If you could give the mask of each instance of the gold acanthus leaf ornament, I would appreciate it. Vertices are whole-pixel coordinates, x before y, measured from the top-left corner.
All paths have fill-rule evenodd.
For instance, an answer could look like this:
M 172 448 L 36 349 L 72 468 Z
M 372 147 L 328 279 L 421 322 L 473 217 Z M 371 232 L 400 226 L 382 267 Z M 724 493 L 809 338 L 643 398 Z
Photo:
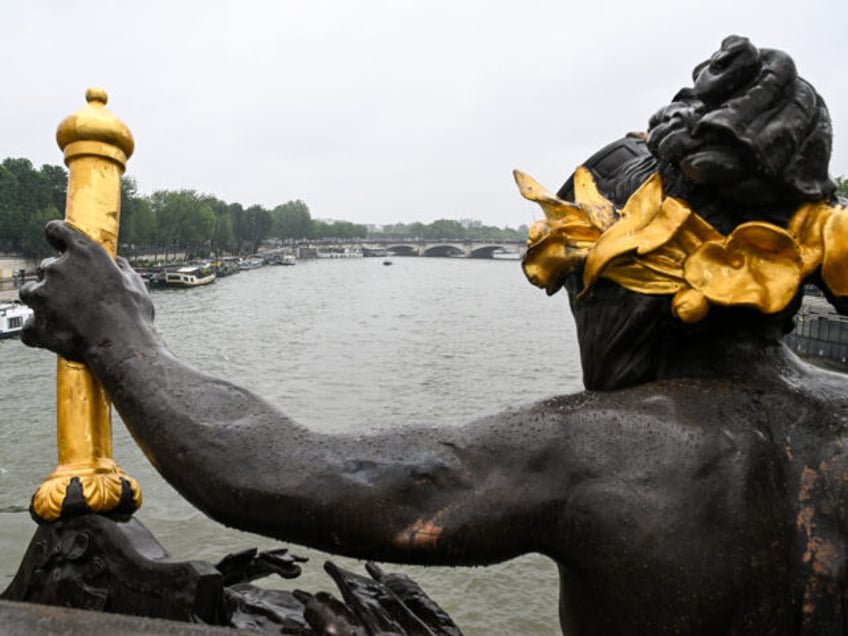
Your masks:
M 128 489 L 132 504 L 132 509 L 138 509 L 142 502 L 141 490 L 136 480 L 128 476 L 111 458 L 102 458 L 77 465 L 59 465 L 40 486 L 33 496 L 32 509 L 38 519 L 47 522 L 55 521 L 61 518 L 69 489 L 73 480 L 78 480 L 87 511 L 103 514 L 110 514 L 127 506 L 125 489 Z
M 619 210 L 599 192 L 591 171 L 581 166 L 574 173 L 575 203 L 561 200 L 524 173 L 513 172 L 522 196 L 541 205 L 546 218 L 531 225 L 523 265 L 528 281 L 552 294 L 560 288 L 567 276 L 582 269 L 583 294 L 588 294 L 598 279 L 605 278 L 637 293 L 672 295 L 672 312 L 685 323 L 695 323 L 705 318 L 711 305 L 751 307 L 769 315 L 785 309 L 804 279 L 820 267 L 823 281 L 836 296 L 848 296 L 848 209 L 825 202 L 803 205 L 793 215 L 786 229 L 760 220 L 740 224 L 726 237 L 692 210 L 684 200 L 664 195 L 662 178 L 658 172 L 648 177 Z

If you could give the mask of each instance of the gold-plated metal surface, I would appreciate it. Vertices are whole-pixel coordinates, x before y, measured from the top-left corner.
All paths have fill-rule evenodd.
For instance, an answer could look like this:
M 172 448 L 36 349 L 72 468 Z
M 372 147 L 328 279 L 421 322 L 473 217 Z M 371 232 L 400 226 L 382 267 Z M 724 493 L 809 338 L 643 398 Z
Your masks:
M 54 521 L 69 513 L 69 491 L 74 490 L 73 512 L 90 511 L 101 513 L 131 512 L 141 506 L 141 491 L 136 481 L 125 474 L 112 458 L 111 406 L 102 387 L 86 366 L 59 357 L 57 365 L 57 431 L 58 465 L 33 496 L 32 511 L 41 520 Z M 56 136 L 69 172 L 65 220 L 101 244 L 112 256 L 116 255 L 120 213 L 121 177 L 135 145 L 129 129 L 106 108 L 107 96 L 102 89 L 89 89 L 86 93 L 87 105 L 67 118 L 59 125 Z
M 516 181 L 523 196 L 541 205 L 546 218 L 531 225 L 523 268 L 530 282 L 554 294 L 567 276 L 583 268 L 583 294 L 589 293 L 598 278 L 606 278 L 636 293 L 672 295 L 672 312 L 685 323 L 695 323 L 706 317 L 711 305 L 753 307 L 769 315 L 786 308 L 804 279 L 820 267 L 823 281 L 836 296 L 848 296 L 848 208 L 823 202 L 800 206 L 785 229 L 766 222 L 754 221 L 740 224 L 726 237 L 697 215 L 684 200 L 664 196 L 662 178 L 658 173 L 651 175 L 632 195 L 620 210 L 600 194 L 589 171 L 581 166 L 574 174 L 575 203 L 562 201 L 525 174 L 515 171 Z

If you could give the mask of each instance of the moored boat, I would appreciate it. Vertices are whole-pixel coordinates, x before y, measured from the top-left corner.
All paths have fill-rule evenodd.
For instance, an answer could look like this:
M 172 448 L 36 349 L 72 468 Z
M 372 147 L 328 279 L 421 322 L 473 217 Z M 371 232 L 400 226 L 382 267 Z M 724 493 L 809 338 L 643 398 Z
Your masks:
M 0 302 L 0 339 L 11 338 L 19 335 L 27 318 L 33 314 L 33 309 L 16 300 Z
M 285 253 L 277 251 L 278 252 L 271 252 L 262 254 L 259 260 L 261 260 L 265 265 L 278 266 L 288 266 L 295 265 L 295 261 L 296 257 L 290 253 Z
M 229 276 L 238 272 L 239 270 L 239 259 L 232 257 L 222 258 L 217 261 L 212 263 L 212 265 L 218 278 Z
M 263 266 L 263 261 L 258 258 L 245 258 L 240 260 L 239 265 L 239 270 L 248 270 L 257 269 Z
M 216 279 L 215 269 L 210 266 L 206 266 L 192 265 L 165 272 L 163 284 L 168 287 L 192 287 L 204 285 L 214 282 Z
M 350 248 L 332 247 L 327 248 L 319 248 L 316 254 L 317 258 L 322 259 L 338 259 L 363 258 L 363 251 L 357 247 Z

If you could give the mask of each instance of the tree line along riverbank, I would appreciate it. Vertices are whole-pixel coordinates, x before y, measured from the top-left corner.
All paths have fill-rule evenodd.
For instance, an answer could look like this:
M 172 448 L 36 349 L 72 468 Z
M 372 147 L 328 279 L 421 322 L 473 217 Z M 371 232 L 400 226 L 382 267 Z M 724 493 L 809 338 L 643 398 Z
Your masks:
M 466 218 L 458 220 L 440 219 L 428 224 L 417 222 L 379 226 L 359 224 L 341 220 L 316 220 L 303 200 L 291 200 L 272 207 L 225 202 L 210 194 L 202 194 L 190 189 L 156 191 L 149 195 L 141 194 L 133 177 L 122 177 L 120 244 L 131 250 L 166 253 L 184 252 L 197 257 L 207 257 L 211 254 L 243 255 L 257 252 L 262 243 L 271 239 L 283 241 L 332 239 L 339 240 L 365 239 L 372 236 L 467 239 L 482 240 L 525 240 L 527 235 L 527 226 L 499 228 Z M 62 217 L 66 198 L 67 170 L 62 166 L 46 164 L 37 169 L 26 158 L 6 158 L 0 164 L 0 252 L 12 253 L 36 260 L 50 253 L 43 237 L 43 227 L 48 221 Z

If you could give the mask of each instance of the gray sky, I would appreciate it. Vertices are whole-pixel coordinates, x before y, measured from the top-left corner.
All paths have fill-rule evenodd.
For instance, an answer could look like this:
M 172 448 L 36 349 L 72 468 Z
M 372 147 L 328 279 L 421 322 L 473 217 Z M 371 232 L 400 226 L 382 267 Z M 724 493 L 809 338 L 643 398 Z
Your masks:
M 591 153 L 629 130 L 644 130 L 651 114 L 690 81 L 691 68 L 716 50 L 725 35 L 748 36 L 756 46 L 786 50 L 828 103 L 835 130 L 831 174 L 848 176 L 848 2 L 841 0 L 594 1 L 338 0 L 215 1 L 30 1 L 4 5 L 0 27 L 2 105 L 0 157 L 27 157 L 37 166 L 63 162 L 54 138 L 57 123 L 84 104 L 85 88 L 98 85 L 109 92 L 111 109 L 132 128 L 137 148 L 127 167 L 142 193 L 187 188 L 232 202 L 271 208 L 294 198 L 306 201 L 314 217 L 380 224 L 464 217 L 513 228 L 540 217 L 536 207 L 520 198 L 510 173 L 514 167 L 530 173 L 552 191 Z

